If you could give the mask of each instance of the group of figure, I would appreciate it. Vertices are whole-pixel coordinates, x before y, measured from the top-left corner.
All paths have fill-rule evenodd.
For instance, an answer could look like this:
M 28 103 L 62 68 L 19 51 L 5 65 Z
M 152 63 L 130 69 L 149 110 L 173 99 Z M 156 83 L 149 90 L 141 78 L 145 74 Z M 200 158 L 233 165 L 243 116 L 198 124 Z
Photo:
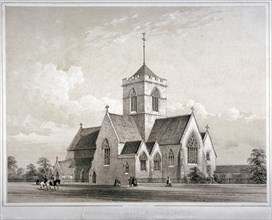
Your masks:
M 128 181 L 129 181 L 129 185 L 130 187 L 139 185 L 137 183 L 137 179 L 133 176 L 134 177 L 130 177 Z
M 38 178 L 36 181 L 36 185 L 40 185 L 40 189 L 51 189 L 52 186 L 55 189 L 53 190 L 59 189 L 60 181 L 61 183 L 60 179 L 56 179 L 55 181 L 54 176 L 50 177 L 52 178 L 48 180 L 46 176 L 45 176 L 43 181 L 41 183 Z

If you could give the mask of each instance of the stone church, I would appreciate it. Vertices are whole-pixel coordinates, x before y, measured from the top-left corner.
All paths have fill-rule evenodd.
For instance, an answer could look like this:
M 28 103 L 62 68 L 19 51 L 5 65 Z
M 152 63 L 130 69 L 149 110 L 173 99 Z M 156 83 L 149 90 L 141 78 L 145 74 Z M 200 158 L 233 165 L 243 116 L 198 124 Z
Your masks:
M 193 107 L 190 114 L 171 117 L 167 117 L 167 80 L 158 76 L 147 67 L 144 60 L 143 64 L 133 76 L 123 79 L 122 83 L 123 91 L 123 114 L 119 115 L 110 112 L 107 105 L 104 118 L 100 127 L 83 128 L 82 124 L 67 150 L 67 154 L 65 160 L 61 161 L 57 159 L 54 168 L 55 177 L 60 179 L 65 182 L 88 182 L 91 184 L 107 184 L 112 185 L 117 177 L 123 184 L 127 184 L 130 176 L 136 177 L 139 182 L 165 182 L 166 178 L 170 177 L 173 182 L 183 182 L 192 167 L 198 167 L 207 177 L 212 176 L 216 168 L 216 154 L 210 134 L 207 126 L 204 132 L 200 130 L 195 117 Z

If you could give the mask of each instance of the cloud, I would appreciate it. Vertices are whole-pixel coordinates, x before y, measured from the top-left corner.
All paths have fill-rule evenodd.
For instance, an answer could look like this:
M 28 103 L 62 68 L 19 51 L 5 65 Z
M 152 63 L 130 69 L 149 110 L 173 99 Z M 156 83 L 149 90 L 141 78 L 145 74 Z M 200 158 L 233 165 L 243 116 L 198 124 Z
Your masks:
M 194 113 L 204 119 L 208 117 L 208 116 L 213 114 L 209 113 L 208 112 L 205 107 L 205 106 L 200 103 L 193 101 L 195 100 L 189 99 L 185 104 L 177 103 L 171 106 L 169 106 L 169 109 L 171 113 L 176 113 L 180 112 L 185 113 L 191 112 L 191 108 L 193 107 L 194 109 Z
M 243 117 L 243 116 L 238 109 L 237 109 L 233 107 L 231 108 L 226 110 L 225 112 L 218 114 L 218 117 L 225 118 L 230 121 L 233 121 Z
M 100 25 L 95 26 L 89 29 L 86 33 L 87 35 L 85 40 L 88 47 L 92 47 L 104 49 L 113 45 L 111 44 L 117 44 L 119 45 L 132 38 L 139 35 L 143 32 L 147 32 L 149 36 L 176 35 L 186 37 L 191 29 L 199 28 L 222 20 L 222 11 L 211 11 L 195 9 L 189 9 L 187 10 L 179 10 L 161 15 L 158 19 L 153 19 L 151 18 L 147 21 L 136 18 L 140 17 L 136 14 L 129 16 L 125 16 L 118 18 L 113 19 L 113 20 Z M 122 32 L 115 31 L 122 27 Z
M 138 18 L 138 14 L 135 14 L 131 16 L 126 16 L 119 18 L 117 18 L 112 21 L 108 23 L 105 24 L 108 25 L 110 24 L 115 26 L 121 24 L 125 23 L 126 22 L 130 22 L 130 20 Z

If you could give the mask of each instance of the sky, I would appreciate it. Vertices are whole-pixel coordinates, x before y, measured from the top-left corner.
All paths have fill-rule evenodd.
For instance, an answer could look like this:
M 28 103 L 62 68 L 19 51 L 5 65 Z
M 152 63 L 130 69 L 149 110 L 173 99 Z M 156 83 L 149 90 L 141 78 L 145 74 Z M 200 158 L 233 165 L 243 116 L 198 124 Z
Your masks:
M 28 163 L 36 163 L 39 157 L 47 156 L 53 165 L 57 156 L 64 160 L 67 148 L 79 128 L 80 122 L 85 127 L 100 126 L 105 114 L 105 106 L 110 105 L 109 112 L 122 114 L 122 79 L 133 75 L 142 66 L 142 32 L 146 32 L 146 65 L 157 75 L 168 80 L 167 97 L 167 116 L 187 114 L 191 112 L 190 108 L 194 105 L 196 118 L 202 131 L 208 123 L 216 152 L 218 165 L 245 164 L 253 148 L 266 148 L 266 59 L 265 55 L 266 43 L 266 16 L 265 8 L 260 6 L 224 6 L 202 7 L 193 7 L 6 7 L 6 100 L 7 154 L 15 157 L 19 166 L 25 167 Z

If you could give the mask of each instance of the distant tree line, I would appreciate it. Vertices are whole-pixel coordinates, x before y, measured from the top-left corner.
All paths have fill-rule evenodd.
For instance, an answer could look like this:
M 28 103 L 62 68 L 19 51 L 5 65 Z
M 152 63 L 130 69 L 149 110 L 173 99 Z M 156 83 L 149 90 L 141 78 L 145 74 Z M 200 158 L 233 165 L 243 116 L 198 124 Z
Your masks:
M 45 176 L 50 177 L 52 174 L 52 166 L 50 162 L 46 157 L 40 157 L 36 163 L 39 166 L 37 167 L 32 163 L 28 164 L 25 168 L 21 167 L 18 168 L 16 159 L 12 156 L 8 156 L 8 162 L 7 160 L 8 166 L 8 181 L 34 181 L 38 179 L 42 180 Z

